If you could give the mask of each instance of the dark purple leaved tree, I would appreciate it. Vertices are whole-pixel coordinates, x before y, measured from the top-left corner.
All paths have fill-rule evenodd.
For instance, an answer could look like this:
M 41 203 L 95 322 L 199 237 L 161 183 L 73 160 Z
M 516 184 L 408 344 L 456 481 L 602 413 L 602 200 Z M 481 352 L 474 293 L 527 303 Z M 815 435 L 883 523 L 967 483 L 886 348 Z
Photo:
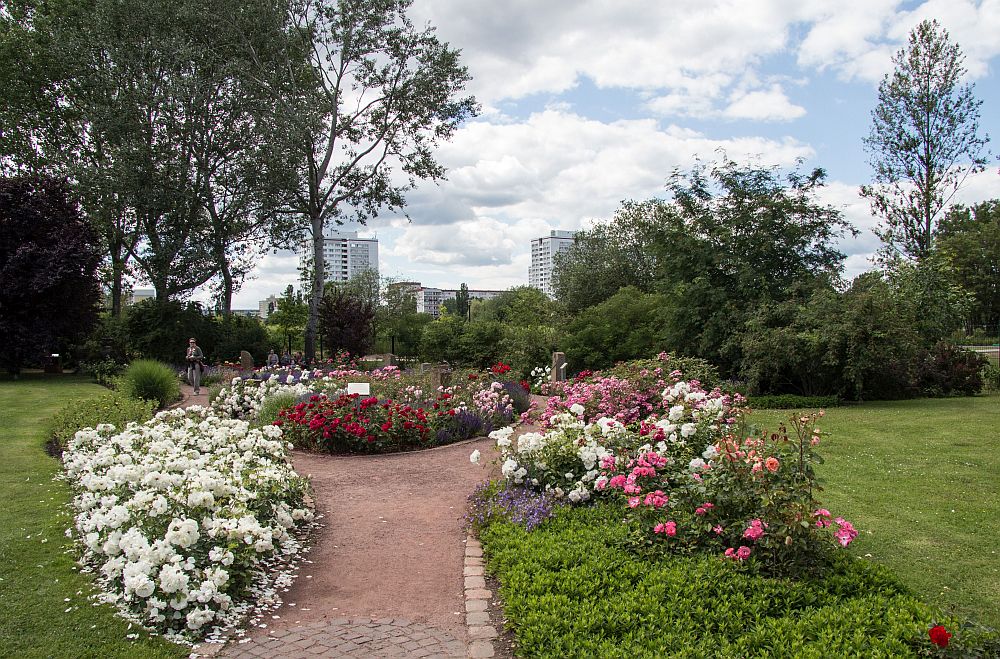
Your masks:
M 66 184 L 50 178 L 26 176 L 0 179 L 0 359 L 9 373 L 16 377 L 24 365 L 38 362 L 46 354 L 60 351 L 64 345 L 85 335 L 96 322 L 100 293 L 97 271 L 101 259 L 96 235 L 82 218 L 77 207 L 70 201 Z

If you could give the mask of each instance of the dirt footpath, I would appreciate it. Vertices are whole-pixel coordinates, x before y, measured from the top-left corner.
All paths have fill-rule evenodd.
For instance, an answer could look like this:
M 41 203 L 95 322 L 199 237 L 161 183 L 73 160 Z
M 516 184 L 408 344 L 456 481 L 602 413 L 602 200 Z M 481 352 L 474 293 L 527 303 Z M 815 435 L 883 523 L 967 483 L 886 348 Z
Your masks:
M 487 465 L 495 455 L 492 440 L 482 439 L 425 451 L 387 455 L 338 457 L 296 452 L 293 459 L 296 471 L 313 479 L 316 511 L 324 515 L 322 529 L 308 558 L 314 563 L 304 566 L 295 584 L 285 597 L 286 603 L 297 603 L 295 619 L 303 622 L 348 616 L 401 617 L 452 632 L 457 638 L 464 638 L 463 564 L 467 497 L 487 476 Z M 470 463 L 469 456 L 477 448 L 483 453 L 482 467 Z

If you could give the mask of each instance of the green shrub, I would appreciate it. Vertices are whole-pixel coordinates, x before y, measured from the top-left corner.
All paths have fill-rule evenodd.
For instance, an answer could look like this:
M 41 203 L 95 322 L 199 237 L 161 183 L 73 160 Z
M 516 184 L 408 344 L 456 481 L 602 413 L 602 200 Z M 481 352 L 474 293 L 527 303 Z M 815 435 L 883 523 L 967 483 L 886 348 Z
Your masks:
M 82 369 L 93 376 L 98 384 L 113 389 L 114 379 L 122 373 L 125 369 L 126 365 L 111 358 L 107 358 L 96 362 L 89 362 L 81 364 Z
M 257 416 L 257 423 L 260 425 L 269 425 L 274 423 L 277 419 L 281 410 L 294 406 L 297 402 L 298 396 L 292 393 L 277 393 L 265 399 Z
M 985 357 L 978 353 L 961 348 L 949 342 L 939 342 L 930 350 L 922 354 L 917 364 L 916 386 L 921 395 L 930 396 L 964 395 L 969 396 L 979 393 L 983 387 L 981 372 L 989 363 Z
M 661 657 L 668 656 L 755 657 L 772 656 L 845 657 L 906 656 L 933 652 L 926 632 L 935 621 L 933 610 L 910 595 L 886 570 L 839 553 L 832 571 L 821 578 L 779 579 L 765 577 L 710 556 L 656 556 L 627 550 L 636 529 L 621 523 L 620 509 L 610 504 L 585 508 L 557 508 L 554 517 L 530 532 L 515 523 L 492 523 L 481 533 L 490 572 L 499 578 L 507 617 L 516 635 L 520 657 Z M 968 649 L 970 640 L 952 619 L 941 621 L 954 634 L 953 647 Z
M 134 398 L 120 391 L 108 391 L 94 398 L 82 401 L 74 401 L 65 407 L 53 417 L 51 429 L 51 448 L 53 453 L 59 454 L 76 432 L 86 427 L 95 427 L 99 424 L 111 424 L 120 429 L 125 427 L 130 422 L 144 422 L 152 417 L 155 406 L 154 401 Z
M 124 393 L 135 398 L 154 401 L 162 408 L 175 401 L 180 395 L 179 385 L 177 376 L 171 367 L 161 362 L 143 359 L 134 361 L 126 370 L 120 380 L 120 386 Z
M 1000 391 L 1000 366 L 999 366 L 988 363 L 983 368 L 981 374 L 983 385 L 983 391 L 988 392 L 996 392 Z
M 748 401 L 748 406 L 753 409 L 815 409 L 835 407 L 840 406 L 841 402 L 837 396 L 803 396 L 788 394 L 770 395 L 749 396 Z

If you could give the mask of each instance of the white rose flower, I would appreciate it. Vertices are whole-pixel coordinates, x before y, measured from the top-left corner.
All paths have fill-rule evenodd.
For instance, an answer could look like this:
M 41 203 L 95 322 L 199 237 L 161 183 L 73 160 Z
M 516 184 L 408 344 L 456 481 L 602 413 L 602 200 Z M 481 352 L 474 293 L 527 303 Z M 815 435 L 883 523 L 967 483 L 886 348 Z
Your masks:
M 477 449 L 471 453 L 470 458 L 470 462 L 473 464 L 480 464 L 480 460 L 481 456 L 480 451 Z

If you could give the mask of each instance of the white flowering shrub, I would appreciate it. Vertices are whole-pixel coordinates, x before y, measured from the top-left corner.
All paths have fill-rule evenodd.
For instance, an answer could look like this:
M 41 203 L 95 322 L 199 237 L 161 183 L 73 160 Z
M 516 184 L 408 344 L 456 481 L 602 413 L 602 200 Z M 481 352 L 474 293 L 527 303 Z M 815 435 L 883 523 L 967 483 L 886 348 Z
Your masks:
M 212 409 L 194 408 L 162 412 L 144 425 L 131 424 L 121 432 L 107 423 L 77 432 L 64 453 L 65 478 L 73 488 L 74 528 L 67 530 L 83 545 L 83 563 L 96 571 L 106 601 L 114 602 L 127 617 L 171 636 L 202 637 L 211 627 L 225 627 L 238 622 L 256 598 L 274 584 L 274 565 L 301 551 L 294 532 L 314 517 L 305 504 L 308 483 L 292 470 L 280 427 L 251 428 L 247 421 L 219 417 Z
M 297 396 L 314 393 L 317 388 L 322 388 L 325 384 L 322 378 L 312 380 L 304 374 L 299 381 L 287 382 L 274 377 L 263 381 L 247 380 L 238 377 L 233 379 L 228 386 L 224 387 L 212 403 L 211 408 L 219 416 L 227 418 L 255 420 L 266 400 L 278 394 L 291 393 Z
M 495 440 L 500 453 L 501 469 L 504 478 L 517 484 L 527 484 L 551 492 L 557 498 L 566 497 L 575 504 L 590 499 L 594 483 L 600 474 L 601 461 L 612 455 L 613 448 L 626 431 L 623 425 L 614 419 L 603 418 L 592 424 L 585 424 L 571 414 L 552 416 L 550 428 L 543 433 L 531 432 L 520 435 L 516 440 L 512 440 L 513 428 L 508 427 L 492 432 L 489 436 Z

